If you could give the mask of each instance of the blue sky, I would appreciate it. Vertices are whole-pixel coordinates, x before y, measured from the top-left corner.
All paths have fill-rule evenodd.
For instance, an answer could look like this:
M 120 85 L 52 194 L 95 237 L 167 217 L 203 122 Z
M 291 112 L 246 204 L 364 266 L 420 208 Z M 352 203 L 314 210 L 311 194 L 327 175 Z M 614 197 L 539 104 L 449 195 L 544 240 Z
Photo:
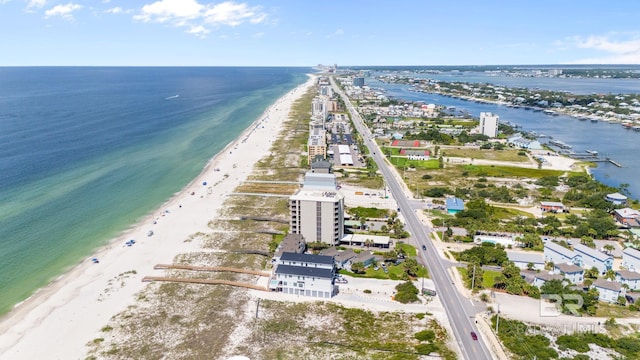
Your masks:
M 640 64 L 640 0 L 541 0 L 535 1 L 375 0 L 359 1 L 337 0 L 314 1 L 302 0 L 250 0 L 246 1 L 170 0 L 150 1 L 128 0 L 0 0 L 0 66 L 80 65 L 93 66 L 312 66 L 317 64 L 360 65 L 459 65 L 599 63 L 604 64 Z

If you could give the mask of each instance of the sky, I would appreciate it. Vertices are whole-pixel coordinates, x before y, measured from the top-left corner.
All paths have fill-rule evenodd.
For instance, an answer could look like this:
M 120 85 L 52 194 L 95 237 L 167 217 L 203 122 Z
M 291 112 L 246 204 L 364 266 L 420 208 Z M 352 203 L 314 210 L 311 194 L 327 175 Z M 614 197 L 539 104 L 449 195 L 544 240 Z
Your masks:
M 491 0 L 257 0 L 235 1 L 181 0 L 0 0 L 0 66 L 314 66 L 318 64 L 337 64 L 341 66 L 430 65 L 613 64 L 640 64 L 640 0 L 539 0 L 535 1 Z

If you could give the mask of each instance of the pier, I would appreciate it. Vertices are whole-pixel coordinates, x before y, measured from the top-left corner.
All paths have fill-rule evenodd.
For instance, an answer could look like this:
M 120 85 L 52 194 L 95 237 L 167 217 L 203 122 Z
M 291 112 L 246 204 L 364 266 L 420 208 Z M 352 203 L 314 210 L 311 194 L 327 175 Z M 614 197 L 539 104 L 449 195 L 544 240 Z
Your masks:
M 624 167 L 620 163 L 609 157 L 605 157 L 603 158 L 599 157 L 592 152 L 582 153 L 565 152 L 564 155 L 565 155 L 577 160 L 595 162 L 607 162 L 612 164 L 620 168 Z

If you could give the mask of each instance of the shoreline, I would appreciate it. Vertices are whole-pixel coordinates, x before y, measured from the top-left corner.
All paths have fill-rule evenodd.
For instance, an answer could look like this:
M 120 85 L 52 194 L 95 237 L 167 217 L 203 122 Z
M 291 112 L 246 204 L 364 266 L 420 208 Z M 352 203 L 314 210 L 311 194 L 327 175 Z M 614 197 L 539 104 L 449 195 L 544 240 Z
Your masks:
M 232 141 L 206 162 L 202 171 L 182 189 L 174 194 L 157 208 L 134 223 L 103 246 L 97 249 L 93 255 L 72 266 L 62 274 L 18 304 L 0 318 L 0 358 L 8 357 L 13 359 L 48 358 L 78 358 L 87 352 L 85 344 L 97 335 L 110 318 L 135 302 L 135 295 L 148 285 L 141 281 L 142 277 L 152 274 L 154 265 L 163 262 L 172 262 L 176 255 L 200 249 L 200 243 L 197 234 L 209 231 L 208 222 L 218 214 L 226 197 L 250 174 L 255 163 L 268 153 L 274 138 L 280 133 L 283 122 L 287 119 L 292 104 L 314 84 L 315 76 L 308 73 L 308 79 L 276 100 Z M 127 239 L 135 239 L 136 243 L 131 246 L 123 245 Z M 99 263 L 95 264 L 90 261 L 91 257 L 98 257 Z M 147 236 L 148 230 L 153 230 L 153 235 Z

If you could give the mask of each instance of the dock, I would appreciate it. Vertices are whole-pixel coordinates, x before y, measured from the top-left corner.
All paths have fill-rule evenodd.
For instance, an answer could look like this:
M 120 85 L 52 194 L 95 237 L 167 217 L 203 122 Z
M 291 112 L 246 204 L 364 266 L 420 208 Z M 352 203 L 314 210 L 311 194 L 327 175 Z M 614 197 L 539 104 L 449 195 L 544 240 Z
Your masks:
M 595 162 L 607 162 L 612 164 L 617 167 L 622 168 L 622 164 L 609 157 L 602 158 L 598 156 L 596 152 L 590 151 L 592 152 L 582 153 L 565 152 L 560 154 L 568 156 L 573 159 L 584 161 Z

